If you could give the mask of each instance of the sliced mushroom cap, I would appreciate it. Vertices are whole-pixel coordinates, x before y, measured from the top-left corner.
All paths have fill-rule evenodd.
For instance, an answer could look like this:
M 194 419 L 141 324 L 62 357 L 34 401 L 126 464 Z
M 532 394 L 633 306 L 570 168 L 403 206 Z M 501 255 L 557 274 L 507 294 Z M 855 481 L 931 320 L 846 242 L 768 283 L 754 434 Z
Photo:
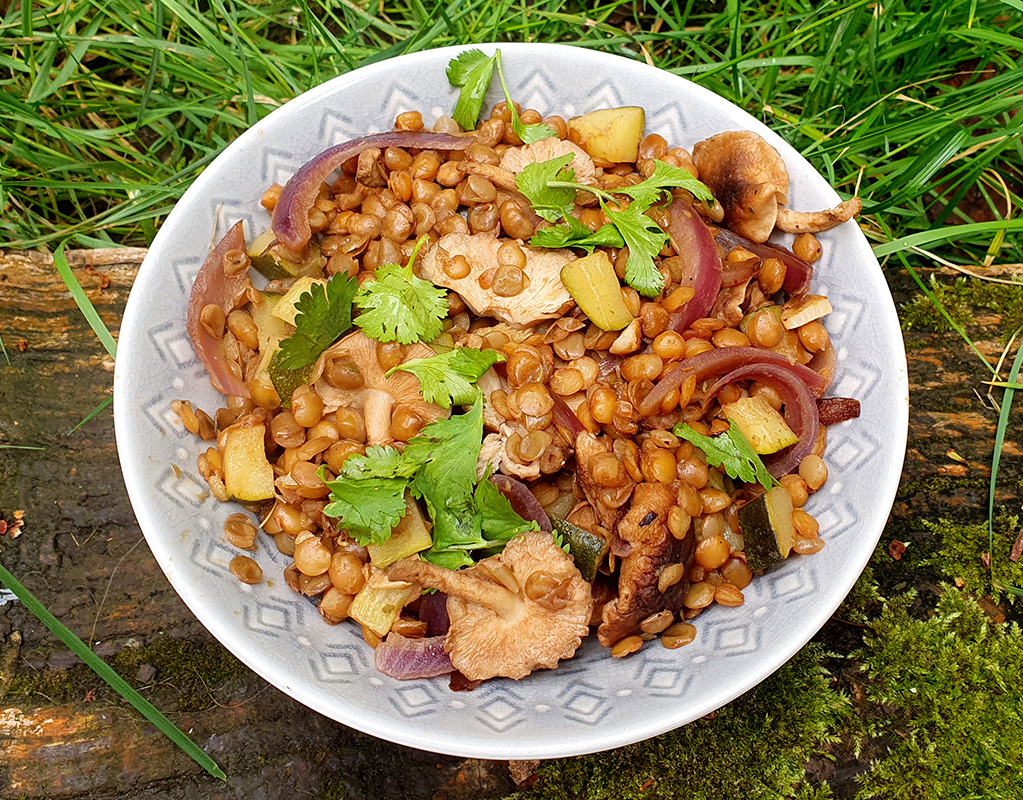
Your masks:
M 571 560 L 546 532 L 528 532 L 515 537 L 502 552 L 467 570 L 451 571 L 423 561 L 405 559 L 391 566 L 388 573 L 392 580 L 408 581 L 447 593 L 450 625 L 444 644 L 454 667 L 472 681 L 499 677 L 520 679 L 536 669 L 555 667 L 560 660 L 572 657 L 587 634 L 592 604 L 591 589 Z
M 377 352 L 378 342 L 358 331 L 349 335 L 326 350 L 317 361 L 312 376 L 313 383 L 324 404 L 324 413 L 332 413 L 342 406 L 356 408 L 362 412 L 366 423 L 367 445 L 385 444 L 394 441 L 390 431 L 392 412 L 400 406 L 408 408 L 428 423 L 448 414 L 446 410 L 422 399 L 420 380 L 410 373 L 398 370 L 388 378 L 378 359 Z M 344 359 L 352 372 L 362 378 L 358 387 L 347 389 L 338 388 L 327 381 L 323 374 L 329 362 Z M 416 343 L 405 347 L 403 362 L 436 355 L 426 344 Z
M 574 170 L 575 181 L 589 185 L 596 183 L 596 168 L 590 155 L 578 145 L 571 141 L 552 138 L 546 138 L 525 146 L 509 148 L 502 157 L 500 165 L 505 170 L 517 174 L 530 164 L 550 160 L 571 153 L 574 157 L 568 166 Z
M 725 211 L 725 222 L 734 231 L 756 242 L 765 242 L 774 229 L 780 203 L 786 203 L 789 184 L 789 175 L 780 154 L 758 134 L 747 131 L 730 131 L 715 135 L 696 144 L 693 150 L 694 161 L 702 180 L 710 189 Z
M 666 609 L 676 614 L 681 607 L 689 586 L 688 573 L 695 550 L 695 537 L 691 528 L 683 539 L 677 539 L 668 528 L 668 516 L 676 500 L 674 492 L 664 483 L 643 482 L 636 485 L 629 510 L 616 528 L 616 534 L 628 547 L 628 553 L 622 558 L 617 599 L 604 605 L 601 624 L 597 632 L 599 642 L 608 648 L 624 637 L 640 632 L 640 622 L 648 617 Z M 675 580 L 662 591 L 659 584 L 668 580 Z
M 501 268 L 498 252 L 502 245 L 511 240 L 500 239 L 490 234 L 473 234 L 456 233 L 443 236 L 422 258 L 420 265 L 421 276 L 437 285 L 456 291 L 477 316 L 492 317 L 521 326 L 529 326 L 543 320 L 559 318 L 574 302 L 560 277 L 561 268 L 577 258 L 569 249 L 544 249 L 520 245 L 526 260 L 517 292 L 514 280 L 503 285 L 497 271 Z M 465 258 L 470 272 L 458 277 L 460 270 L 452 267 L 456 263 L 464 272 L 464 266 L 458 257 Z

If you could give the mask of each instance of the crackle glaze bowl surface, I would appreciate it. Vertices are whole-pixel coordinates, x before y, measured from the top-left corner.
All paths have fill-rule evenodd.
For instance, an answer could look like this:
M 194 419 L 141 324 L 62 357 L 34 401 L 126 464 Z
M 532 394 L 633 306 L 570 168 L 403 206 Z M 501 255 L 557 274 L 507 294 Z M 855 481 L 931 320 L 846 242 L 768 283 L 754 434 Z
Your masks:
M 551 758 L 592 752 L 632 743 L 695 720 L 751 688 L 781 666 L 819 629 L 849 591 L 879 539 L 896 491 L 906 443 L 908 395 L 905 355 L 893 302 L 871 249 L 853 222 L 821 235 L 825 254 L 817 266 L 813 291 L 828 295 L 835 310 L 825 321 L 838 351 L 838 370 L 829 394 L 860 399 L 861 417 L 829 429 L 829 481 L 807 506 L 819 520 L 826 548 L 812 557 L 792 557 L 752 583 L 740 608 L 713 607 L 696 620 L 697 640 L 677 651 L 652 643 L 628 659 L 611 659 L 592 637 L 569 662 L 519 681 L 493 680 L 470 692 L 452 693 L 445 678 L 398 682 L 375 671 L 372 652 L 354 625 L 326 626 L 311 602 L 292 593 L 281 576 L 288 559 L 278 553 L 270 536 L 260 537 L 257 558 L 266 576 L 260 585 L 243 585 L 227 571 L 235 550 L 223 539 L 222 522 L 236 507 L 213 500 L 196 470 L 196 457 L 207 445 L 185 432 L 168 404 L 183 397 L 212 412 L 220 404 L 185 334 L 185 310 L 191 284 L 210 247 L 239 219 L 244 220 L 249 238 L 269 225 L 258 199 L 269 184 L 286 182 L 301 164 L 330 145 L 391 127 L 399 112 L 421 110 L 427 123 L 452 110 L 457 96 L 444 75 L 447 62 L 463 48 L 447 48 L 395 58 L 333 79 L 286 104 L 239 137 L 204 171 L 170 213 L 137 276 L 121 327 L 115 375 L 115 427 L 121 463 L 131 502 L 150 547 L 175 590 L 203 624 L 237 657 L 280 690 L 341 723 L 394 742 L 440 753 L 495 759 Z M 821 176 L 779 136 L 729 102 L 685 80 L 637 62 L 582 49 L 540 44 L 506 44 L 501 47 L 512 96 L 524 106 L 567 117 L 605 106 L 639 105 L 646 109 L 648 129 L 685 148 L 721 130 L 750 129 L 761 134 L 782 153 L 791 174 L 790 205 L 799 211 L 830 207 L 840 199 Z M 483 112 L 500 99 L 495 78 Z

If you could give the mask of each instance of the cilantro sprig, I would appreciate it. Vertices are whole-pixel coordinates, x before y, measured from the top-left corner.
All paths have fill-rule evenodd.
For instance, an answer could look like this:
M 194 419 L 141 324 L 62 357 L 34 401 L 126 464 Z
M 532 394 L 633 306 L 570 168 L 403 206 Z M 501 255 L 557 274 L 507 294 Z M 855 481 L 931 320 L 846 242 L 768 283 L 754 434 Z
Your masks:
M 644 296 L 655 297 L 663 290 L 664 280 L 653 259 L 668 241 L 668 234 L 645 213 L 654 204 L 670 197 L 670 188 L 688 189 L 697 198 L 713 203 L 714 199 L 709 189 L 686 170 L 655 160 L 655 169 L 647 179 L 635 185 L 618 187 L 609 191 L 575 181 L 571 162 L 575 156 L 567 154 L 561 157 L 527 165 L 516 177 L 517 188 L 530 202 L 535 212 L 550 223 L 565 220 L 565 224 L 542 229 L 529 240 L 531 245 L 541 247 L 579 247 L 591 250 L 596 246 L 629 247 L 625 281 Z M 609 222 L 593 233 L 571 215 L 576 191 L 587 191 L 597 197 Z M 627 208 L 621 209 L 613 195 L 626 195 L 632 200 Z
M 388 372 L 388 376 L 397 370 L 409 372 L 419 379 L 425 401 L 449 408 L 453 405 L 466 405 L 474 402 L 480 391 L 476 383 L 485 372 L 496 363 L 506 361 L 505 356 L 493 350 L 458 347 L 447 352 L 424 358 L 411 360 L 395 367 Z
M 339 273 L 334 275 L 327 284 L 313 283 L 308 292 L 303 293 L 296 303 L 295 332 L 289 337 L 281 341 L 279 353 L 275 356 L 281 368 L 288 370 L 299 370 L 314 363 L 318 356 L 352 327 L 352 302 L 358 288 L 358 280 Z
M 708 464 L 717 467 L 723 467 L 729 476 L 749 484 L 759 483 L 766 489 L 770 489 L 777 483 L 738 426 L 732 423 L 724 433 L 710 437 L 701 434 L 685 423 L 677 423 L 672 430 L 674 434 L 690 442 L 704 452 Z
M 337 478 L 326 483 L 331 492 L 324 514 L 340 519 L 340 525 L 360 544 L 380 543 L 386 540 L 405 513 L 405 494 L 423 501 L 432 520 L 433 546 L 422 555 L 428 560 L 452 569 L 473 563 L 469 552 L 499 548 L 520 532 L 537 529 L 536 523 L 523 520 L 487 478 L 477 481 L 476 471 L 483 435 L 482 398 L 478 396 L 469 412 L 429 424 L 401 450 L 391 446 L 368 448 L 366 454 L 347 458 Z
M 461 88 L 452 117 L 463 130 L 473 130 L 477 125 L 485 96 L 490 84 L 495 67 L 504 93 L 507 107 L 510 111 L 512 128 L 525 145 L 544 139 L 557 136 L 557 132 L 549 126 L 540 123 L 527 125 L 523 123 L 512 101 L 502 67 L 501 52 L 498 48 L 492 56 L 488 57 L 481 50 L 465 50 L 449 62 L 446 73 L 451 84 Z
M 354 304 L 362 311 L 354 321 L 367 336 L 382 342 L 398 341 L 403 344 L 432 340 L 441 333 L 444 319 L 448 316 L 447 291 L 416 276 L 413 271 L 413 264 L 420 249 L 428 238 L 424 236 L 417 242 L 405 268 L 395 264 L 383 265 L 377 269 L 374 280 L 365 282 L 354 295 Z

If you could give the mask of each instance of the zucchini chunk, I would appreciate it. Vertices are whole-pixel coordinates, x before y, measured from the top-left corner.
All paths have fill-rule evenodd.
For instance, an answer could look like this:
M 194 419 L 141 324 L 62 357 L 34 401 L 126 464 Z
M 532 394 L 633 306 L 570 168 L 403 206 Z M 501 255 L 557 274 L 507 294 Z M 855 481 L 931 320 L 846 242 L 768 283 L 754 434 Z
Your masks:
M 609 542 L 585 529 L 575 525 L 560 517 L 549 515 L 552 525 L 557 532 L 569 546 L 569 554 L 573 559 L 584 580 L 591 583 L 595 580 L 598 569 L 609 549 Z
M 786 559 L 791 551 L 794 536 L 792 522 L 793 507 L 789 493 L 783 486 L 775 486 L 765 494 L 761 495 L 738 509 L 738 523 L 743 535 L 747 565 L 751 571 L 756 572 L 767 568 Z

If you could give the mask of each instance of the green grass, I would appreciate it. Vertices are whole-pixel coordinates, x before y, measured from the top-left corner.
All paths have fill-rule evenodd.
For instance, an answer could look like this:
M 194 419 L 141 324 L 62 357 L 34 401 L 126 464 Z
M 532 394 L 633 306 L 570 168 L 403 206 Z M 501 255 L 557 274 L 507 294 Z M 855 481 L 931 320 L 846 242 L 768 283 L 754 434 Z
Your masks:
M 883 6 L 864 0 L 824 3 L 808 0 L 710 3 L 577 3 L 498 0 L 311 5 L 304 0 L 268 0 L 258 3 L 119 0 L 63 4 L 37 1 L 25 15 L 20 2 L 10 2 L 0 22 L 0 206 L 0 238 L 13 247 L 34 247 L 71 237 L 76 245 L 146 244 L 186 185 L 240 132 L 282 103 L 328 78 L 391 55 L 445 45 L 489 41 L 557 41 L 643 59 L 717 91 L 765 120 L 802 151 L 843 192 L 861 188 L 869 213 L 863 222 L 872 238 L 881 242 L 883 222 L 901 247 L 920 246 L 956 263 L 979 264 L 990 252 L 998 261 L 1023 262 L 1017 227 L 1005 235 L 1004 200 L 1019 208 L 1023 173 L 1022 115 L 1013 115 L 1023 88 L 1023 19 L 1014 0 L 935 4 L 920 0 L 901 0 Z M 960 229 L 975 220 L 994 225 Z

